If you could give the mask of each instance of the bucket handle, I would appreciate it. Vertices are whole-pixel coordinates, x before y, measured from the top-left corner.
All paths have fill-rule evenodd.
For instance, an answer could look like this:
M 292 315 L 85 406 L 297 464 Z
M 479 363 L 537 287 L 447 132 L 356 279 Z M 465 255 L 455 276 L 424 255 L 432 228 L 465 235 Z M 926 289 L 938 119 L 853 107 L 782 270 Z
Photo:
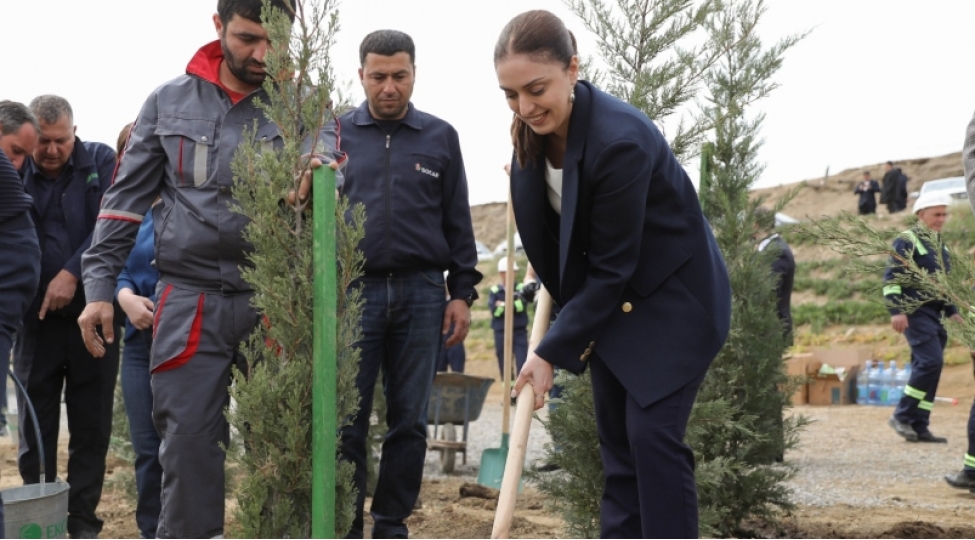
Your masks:
M 8 368 L 8 375 L 12 378 L 26 405 L 33 424 L 39 452 L 39 476 L 40 484 L 44 484 L 46 479 L 45 476 L 45 456 L 43 442 L 38 420 L 32 403 L 27 394 L 26 390 L 11 368 Z

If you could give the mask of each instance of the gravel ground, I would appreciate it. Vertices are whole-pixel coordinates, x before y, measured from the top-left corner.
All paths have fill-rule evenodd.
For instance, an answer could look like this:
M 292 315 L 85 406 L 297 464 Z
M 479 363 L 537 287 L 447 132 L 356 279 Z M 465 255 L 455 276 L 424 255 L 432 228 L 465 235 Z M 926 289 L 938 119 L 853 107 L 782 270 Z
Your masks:
M 932 431 L 949 439 L 949 444 L 909 443 L 900 438 L 887 426 L 886 421 L 892 413 L 892 407 L 848 406 L 813 407 L 803 406 L 792 410 L 814 421 L 802 434 L 800 447 L 787 453 L 786 461 L 798 467 L 798 475 L 788 484 L 793 490 L 795 503 L 801 506 L 818 507 L 845 505 L 856 507 L 898 507 L 948 511 L 974 508 L 975 495 L 949 488 L 943 480 L 944 475 L 960 469 L 967 449 L 966 425 L 972 396 L 975 391 L 970 366 L 956 366 L 947 371 L 942 381 L 955 380 L 944 389 L 960 399 L 959 405 L 937 404 L 932 415 Z M 430 478 L 454 477 L 476 479 L 480 457 L 484 450 L 500 446 L 502 413 L 498 394 L 492 394 L 487 400 L 479 419 L 469 425 L 467 464 L 462 464 L 458 454 L 455 473 L 443 475 L 438 451 L 427 452 L 425 475 Z M 549 436 L 537 418 L 533 423 L 529 441 L 528 464 L 542 460 Z

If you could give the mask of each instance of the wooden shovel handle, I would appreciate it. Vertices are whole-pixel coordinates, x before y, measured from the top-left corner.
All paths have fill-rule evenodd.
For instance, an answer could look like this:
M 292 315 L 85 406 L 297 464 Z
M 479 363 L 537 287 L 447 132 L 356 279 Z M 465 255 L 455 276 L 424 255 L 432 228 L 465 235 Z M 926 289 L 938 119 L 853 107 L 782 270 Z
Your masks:
M 534 390 L 530 383 L 524 386 L 517 399 L 514 422 L 510 440 L 510 444 L 505 466 L 495 519 L 492 532 L 492 538 L 510 538 L 510 530 L 512 521 L 524 462 L 527 450 L 528 437 L 534 409 Z
M 510 531 L 523 467 L 525 459 L 534 406 L 535 394 L 534 389 L 529 382 L 522 389 L 517 398 L 514 424 L 511 435 L 509 450 L 507 457 L 492 534 L 492 538 L 510 538 Z M 533 352 L 548 330 L 552 304 L 551 295 L 541 287 L 536 308 L 529 349 Z

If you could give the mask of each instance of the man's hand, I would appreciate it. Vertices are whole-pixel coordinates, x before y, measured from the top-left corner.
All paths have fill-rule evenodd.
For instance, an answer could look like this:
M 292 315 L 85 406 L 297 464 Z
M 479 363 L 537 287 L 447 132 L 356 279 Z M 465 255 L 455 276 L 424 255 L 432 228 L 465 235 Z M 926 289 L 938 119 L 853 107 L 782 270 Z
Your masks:
M 72 274 L 65 270 L 61 270 L 51 281 L 49 284 L 39 312 L 39 319 L 44 320 L 48 311 L 55 311 L 68 305 L 74 297 L 77 287 L 78 279 Z
M 537 410 L 544 407 L 545 397 L 553 385 L 554 373 L 554 369 L 553 365 L 532 352 L 529 356 L 521 370 L 513 388 L 511 397 L 516 398 L 526 383 L 530 383 L 535 394 L 534 409 Z
M 903 333 L 908 326 L 908 320 L 906 314 L 899 314 L 891 317 L 891 325 L 894 330 L 899 333 Z
M 114 315 L 113 303 L 101 301 L 88 303 L 78 320 L 85 346 L 91 355 L 100 359 L 105 353 L 105 345 L 114 343 L 114 329 L 113 325 Z M 101 327 L 104 339 L 98 334 L 96 327 Z
M 154 309 L 154 304 L 149 298 L 135 294 L 130 288 L 122 288 L 118 294 L 118 299 L 119 303 L 132 325 L 139 330 L 145 330 L 151 327 L 153 323 Z
M 324 164 L 317 158 L 312 158 L 309 163 L 309 169 L 302 173 L 297 194 L 297 198 L 294 189 L 288 192 L 287 201 L 289 205 L 294 206 L 301 204 L 305 204 L 309 198 L 312 189 L 313 171 Z M 338 170 L 339 164 L 333 161 L 328 166 L 334 170 Z
M 442 335 L 447 336 L 452 324 L 454 329 L 451 337 L 446 341 L 445 347 L 451 347 L 462 342 L 468 334 L 471 322 L 471 318 L 470 309 L 464 300 L 459 299 L 448 302 L 445 312 L 442 327 Z
M 960 314 L 956 313 L 955 313 L 948 318 L 956 323 L 961 324 L 965 323 L 963 318 Z

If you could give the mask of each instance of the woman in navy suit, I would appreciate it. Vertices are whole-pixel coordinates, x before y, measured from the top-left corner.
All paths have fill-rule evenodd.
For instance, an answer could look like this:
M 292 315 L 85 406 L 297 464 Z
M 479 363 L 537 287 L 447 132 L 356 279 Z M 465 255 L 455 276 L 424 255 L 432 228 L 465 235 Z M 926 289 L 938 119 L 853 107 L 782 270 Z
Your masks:
M 529 381 L 536 395 L 535 408 L 542 408 L 555 366 L 578 374 L 590 367 L 605 481 L 601 512 L 602 537 L 697 537 L 698 521 L 693 454 L 683 441 L 691 408 L 709 365 L 725 341 L 730 323 L 731 298 L 727 271 L 692 184 L 659 131 L 642 112 L 578 79 L 579 62 L 573 37 L 559 18 L 546 11 L 530 11 L 513 18 L 501 33 L 494 56 L 497 78 L 515 118 L 511 129 L 514 147 L 510 181 L 516 220 L 526 252 L 542 283 L 562 309 L 557 323 L 529 357 L 516 384 L 515 394 Z

